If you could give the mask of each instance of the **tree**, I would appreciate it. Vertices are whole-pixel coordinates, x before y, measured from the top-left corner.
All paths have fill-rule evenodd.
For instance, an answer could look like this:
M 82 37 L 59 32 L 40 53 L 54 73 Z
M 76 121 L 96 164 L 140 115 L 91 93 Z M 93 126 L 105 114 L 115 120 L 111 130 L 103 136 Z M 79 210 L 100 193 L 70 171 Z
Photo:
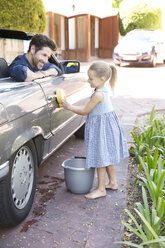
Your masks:
M 0 27 L 6 29 L 14 29 L 32 33 L 40 33 L 44 32 L 46 25 L 46 15 L 44 6 L 42 0 L 0 0 Z
M 123 0 L 112 0 L 112 7 L 115 8 L 119 8 L 120 4 Z
M 134 29 L 146 28 L 151 29 L 162 29 L 162 13 L 160 5 L 160 2 L 155 0 L 123 0 L 120 5 L 119 13 L 120 15 L 120 31 L 122 35 L 124 35 L 128 32 Z

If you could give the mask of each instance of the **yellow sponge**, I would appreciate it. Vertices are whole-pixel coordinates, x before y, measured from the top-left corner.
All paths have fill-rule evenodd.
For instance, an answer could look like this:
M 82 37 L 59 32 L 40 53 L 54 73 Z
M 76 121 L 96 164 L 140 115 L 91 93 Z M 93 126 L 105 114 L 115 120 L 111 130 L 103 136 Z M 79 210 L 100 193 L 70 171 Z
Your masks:
M 65 93 L 64 90 L 60 89 L 58 90 L 56 90 L 56 95 L 57 101 L 59 105 L 59 107 L 63 107 L 62 103 L 65 97 Z

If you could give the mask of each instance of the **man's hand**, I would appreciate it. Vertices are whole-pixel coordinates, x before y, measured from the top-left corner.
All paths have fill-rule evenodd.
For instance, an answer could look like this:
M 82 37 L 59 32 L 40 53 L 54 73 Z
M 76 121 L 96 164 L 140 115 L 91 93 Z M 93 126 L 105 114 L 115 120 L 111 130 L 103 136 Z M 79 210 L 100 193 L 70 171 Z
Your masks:
M 27 69 L 27 77 L 25 81 L 25 82 L 29 82 L 34 80 L 37 79 L 38 79 L 49 76 L 56 76 L 58 73 L 56 69 L 55 68 L 51 68 L 45 71 L 41 71 L 33 72 L 28 68 Z
M 33 72 L 28 68 L 27 69 L 27 79 L 26 77 L 25 82 L 29 82 L 35 80 L 35 79 L 39 79 L 44 77 L 43 73 L 41 71 Z
M 43 77 L 51 76 L 55 76 L 59 73 L 58 72 L 55 68 L 50 68 L 50 69 L 43 71 L 40 72 L 45 76 Z

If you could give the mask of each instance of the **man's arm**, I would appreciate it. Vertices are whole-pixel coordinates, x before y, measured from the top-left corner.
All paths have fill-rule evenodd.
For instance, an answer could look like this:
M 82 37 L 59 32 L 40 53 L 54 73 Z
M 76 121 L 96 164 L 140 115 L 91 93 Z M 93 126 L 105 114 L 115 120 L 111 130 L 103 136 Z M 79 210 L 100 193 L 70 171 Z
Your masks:
M 28 67 L 27 70 L 27 76 L 24 81 L 27 82 L 34 81 L 32 80 L 43 78 L 44 77 L 43 73 L 39 71 L 35 72 L 31 71 Z
M 54 68 L 49 68 L 51 69 L 43 70 L 41 72 L 45 77 L 48 76 L 57 76 L 58 75 L 58 71 Z
M 48 70 L 34 72 L 30 70 L 27 66 L 17 65 L 13 65 L 9 67 L 10 75 L 15 81 L 21 82 L 26 81 L 24 82 L 29 82 L 33 80 L 42 78 L 48 76 L 56 76 L 59 72 L 54 68 L 46 69 Z
M 53 64 L 49 63 L 44 64 L 44 65 L 41 71 L 37 70 L 38 71 L 34 71 L 27 65 L 29 65 L 27 60 L 25 56 L 24 55 L 20 55 L 15 58 L 15 60 L 10 64 L 9 69 L 10 76 L 15 80 L 15 81 L 20 82 L 26 81 L 27 82 L 37 79 L 42 78 L 48 76 L 55 76 L 58 74 L 62 75 L 62 71 L 60 69 L 60 68 Z
M 58 73 L 56 69 L 55 68 L 51 68 L 47 70 L 44 71 L 40 70 L 42 71 L 32 72 L 28 67 L 27 70 L 27 76 L 25 80 L 25 82 L 34 81 L 32 80 L 38 79 L 49 76 L 56 76 Z
M 61 75 L 62 73 L 61 69 L 55 65 L 51 63 L 46 63 L 43 67 L 41 72 L 46 76 L 52 76 Z

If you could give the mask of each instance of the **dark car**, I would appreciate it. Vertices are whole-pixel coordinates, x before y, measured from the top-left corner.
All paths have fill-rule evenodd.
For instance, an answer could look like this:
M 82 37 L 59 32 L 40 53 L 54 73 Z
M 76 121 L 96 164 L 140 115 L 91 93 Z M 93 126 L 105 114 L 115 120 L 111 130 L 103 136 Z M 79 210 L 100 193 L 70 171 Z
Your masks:
M 131 31 L 125 35 L 125 37 L 120 40 L 118 45 L 114 48 L 113 57 L 114 63 L 117 65 L 126 64 L 144 64 L 148 65 L 155 66 L 157 62 L 165 62 L 165 34 L 163 31 L 159 30 L 150 30 L 140 29 L 136 29 L 132 31 Z
M 36 188 L 36 175 L 38 166 L 44 161 L 73 134 L 83 138 L 83 129 L 85 121 L 85 117 L 73 113 L 60 107 L 56 98 L 56 94 L 57 90 L 64 90 L 66 95 L 71 103 L 77 104 L 87 101 L 91 93 L 90 87 L 86 80 L 86 75 L 80 72 L 80 61 L 72 60 L 59 61 L 53 53 L 49 61 L 55 64 L 63 71 L 62 75 L 49 77 L 29 82 L 16 82 L 11 79 L 8 73 L 8 63 L 2 58 L 0 58 L 0 224 L 6 226 L 13 226 L 21 222 L 28 214 L 31 208 Z M 0 30 L 0 39 L 22 39 L 27 40 L 31 39 L 32 35 L 20 31 L 6 30 Z

